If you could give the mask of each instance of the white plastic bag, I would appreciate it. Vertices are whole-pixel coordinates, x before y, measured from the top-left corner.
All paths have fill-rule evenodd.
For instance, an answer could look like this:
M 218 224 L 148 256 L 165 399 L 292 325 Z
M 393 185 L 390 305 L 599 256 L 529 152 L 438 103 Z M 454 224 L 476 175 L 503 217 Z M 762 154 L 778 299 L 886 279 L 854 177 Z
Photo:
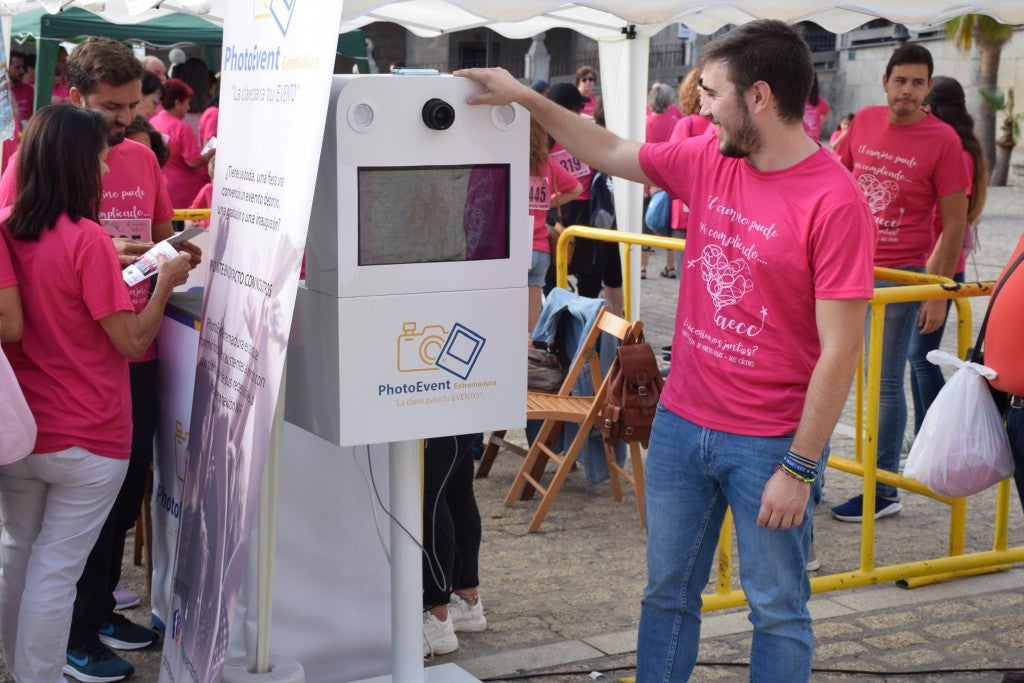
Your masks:
M 17 461 L 31 453 L 34 447 L 37 434 L 37 429 L 35 421 L 12 369 L 2 349 L 0 349 L 0 465 L 6 465 Z
M 937 365 L 946 365 L 958 368 L 945 384 L 926 414 L 907 461 L 904 474 L 920 481 L 937 494 L 953 497 L 963 497 L 978 493 L 1011 475 L 1014 470 L 1014 464 L 1002 418 L 992 397 L 986 380 L 996 377 L 996 372 L 985 366 L 961 360 L 946 352 L 934 350 L 928 353 L 927 359 Z

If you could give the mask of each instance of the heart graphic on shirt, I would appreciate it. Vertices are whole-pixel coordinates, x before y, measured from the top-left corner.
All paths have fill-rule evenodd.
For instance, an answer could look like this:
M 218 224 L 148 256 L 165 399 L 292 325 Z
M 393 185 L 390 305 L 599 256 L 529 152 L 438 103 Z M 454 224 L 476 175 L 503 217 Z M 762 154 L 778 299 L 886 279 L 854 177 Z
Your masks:
M 701 274 L 711 298 L 717 309 L 738 303 L 754 286 L 749 265 L 744 259 L 730 261 L 720 246 L 712 245 L 706 246 L 697 262 L 701 264 Z
M 876 214 L 887 208 L 899 192 L 899 185 L 893 180 L 882 180 L 871 174 L 863 174 L 858 177 L 858 181 L 865 195 L 872 213 Z

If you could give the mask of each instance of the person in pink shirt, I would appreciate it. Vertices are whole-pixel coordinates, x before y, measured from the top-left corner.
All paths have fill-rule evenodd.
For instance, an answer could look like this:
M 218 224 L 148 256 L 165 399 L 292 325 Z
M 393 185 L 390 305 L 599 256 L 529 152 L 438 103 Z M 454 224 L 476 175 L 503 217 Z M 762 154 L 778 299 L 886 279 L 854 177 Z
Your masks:
M 209 178 L 206 172 L 208 161 L 217 153 L 215 148 L 201 155 L 195 134 L 184 120 L 193 96 L 192 89 L 183 81 L 171 78 L 164 82 L 165 94 L 162 102 L 163 110 L 155 115 L 150 121 L 156 129 L 168 136 L 169 159 L 163 170 L 172 204 L 175 208 L 186 208 Z
M 216 137 L 219 123 L 219 94 L 214 96 L 209 105 L 203 112 L 200 117 L 198 127 L 200 143 L 202 147 L 206 147 L 210 140 Z
M 862 347 L 862 327 L 872 288 L 873 247 L 876 230 L 862 193 L 850 174 L 804 132 L 800 121 L 814 71 L 810 51 L 798 32 L 783 21 L 761 20 L 743 24 L 707 44 L 701 54 L 704 114 L 714 125 L 718 135 L 652 145 L 626 140 L 564 112 L 500 69 L 469 69 L 455 72 L 482 84 L 483 92 L 468 99 L 470 104 L 497 105 L 519 102 L 567 149 L 588 164 L 627 180 L 661 187 L 691 207 L 686 263 L 681 273 L 672 366 L 654 421 L 645 467 L 647 526 L 647 585 L 641 605 L 636 674 L 637 681 L 686 681 L 696 662 L 700 635 L 701 597 L 715 559 L 718 536 L 727 508 L 732 510 L 745 592 L 754 626 L 749 667 L 751 680 L 801 682 L 810 679 L 813 650 L 807 571 L 812 513 L 830 436 L 843 409 Z
M 132 433 L 128 359 L 142 354 L 156 336 L 170 292 L 187 278 L 190 263 L 185 255 L 161 263 L 151 302 L 136 316 L 112 242 L 98 222 L 102 175 L 106 170 L 108 120 L 101 114 L 74 106 L 53 105 L 36 112 L 25 131 L 18 163 L 17 197 L 12 207 L 0 213 L 0 237 L 9 253 L 25 311 L 22 339 L 4 347 L 37 424 L 38 434 L 32 455 L 0 468 L 0 516 L 4 529 L 0 553 L 0 619 L 6 663 L 18 681 L 57 681 L 70 664 L 65 658 L 77 579 L 112 506 L 128 466 Z M 9 282 L 11 274 L 0 269 L 0 283 Z M 103 666 L 91 669 L 101 677 Z
M 197 194 L 188 208 L 193 209 L 210 209 L 212 206 L 213 182 L 211 181 L 204 185 Z M 197 227 L 208 228 L 210 224 L 210 219 L 199 219 L 195 220 L 186 221 L 186 228 L 193 227 Z M 209 176 L 213 177 L 215 168 L 215 158 L 210 160 L 208 167 Z
M 971 182 L 967 190 L 968 203 L 964 243 L 953 278 L 957 282 L 964 282 L 966 253 L 973 244 L 973 232 L 985 205 L 989 172 L 988 165 L 980 142 L 974 132 L 974 122 L 966 108 L 966 96 L 959 82 L 949 77 L 935 75 L 931 89 L 922 104 L 932 115 L 950 125 L 961 139 L 963 163 Z M 927 360 L 927 353 L 940 347 L 946 323 L 944 318 L 939 327 L 930 333 L 918 332 L 912 336 L 910 351 L 911 384 L 914 412 L 914 434 L 918 434 L 926 412 L 945 383 L 941 369 Z M 932 234 L 937 243 L 943 227 L 941 211 L 933 210 Z M 953 300 L 946 300 L 947 316 Z
M 17 51 L 11 51 L 8 63 L 8 71 L 11 93 L 16 107 L 15 113 L 22 127 L 26 124 L 34 109 L 34 87 L 24 81 L 25 72 L 24 55 Z
M 68 52 L 62 45 L 58 47 L 57 56 L 57 63 L 54 81 L 51 93 L 51 103 L 65 103 L 70 101 L 70 88 L 67 78 L 67 70 L 66 66 L 68 59 Z
M 21 340 L 23 328 L 23 315 L 19 290 L 10 255 L 5 242 L 0 239 L 0 343 L 16 342 Z
M 573 84 L 578 90 L 583 99 L 583 106 L 580 113 L 585 116 L 589 117 L 593 117 L 596 104 L 597 96 L 594 92 L 596 84 L 596 71 L 590 65 L 585 65 L 576 70 L 574 75 Z
M 529 211 L 532 218 L 533 237 L 531 266 L 528 276 L 529 306 L 528 311 L 528 334 L 534 329 L 541 310 L 542 290 L 552 257 L 552 238 L 556 240 L 565 226 L 559 222 L 549 225 L 547 218 L 549 209 L 558 207 L 578 197 L 582 192 L 582 186 L 575 177 L 561 166 L 552 162 L 549 157 L 550 142 L 548 134 L 535 120 L 531 119 L 530 132 L 530 184 Z
M 592 298 L 603 296 L 609 303 L 613 311 L 622 312 L 622 274 L 619 247 L 615 243 L 576 238 L 572 261 L 569 265 L 569 272 L 575 276 L 577 292 L 582 296 Z M 560 166 L 574 176 L 582 186 L 582 192 L 574 199 L 561 206 L 561 213 L 565 226 L 590 225 L 590 189 L 596 170 L 554 141 L 549 155 L 552 162 Z M 548 99 L 562 107 L 580 115 L 586 100 L 577 89 L 567 83 L 557 83 L 549 89 Z M 546 277 L 545 291 L 550 291 L 555 285 L 555 269 L 551 266 Z
M 148 71 L 144 71 L 141 81 L 142 87 L 142 97 L 136 110 L 137 114 L 142 116 L 148 120 L 155 116 L 161 109 L 161 103 L 165 93 L 163 81 L 154 74 Z
M 829 104 L 819 92 L 819 86 L 816 73 L 811 90 L 805 103 L 802 123 L 805 131 L 812 140 L 819 141 L 821 136 L 822 124 L 831 111 Z
M 876 266 L 928 273 L 953 278 L 962 249 L 968 205 L 965 191 L 970 183 L 962 159 L 962 144 L 954 129 L 922 108 L 922 102 L 932 86 L 933 61 L 930 52 L 919 44 L 906 44 L 895 50 L 888 63 L 882 82 L 888 105 L 866 107 L 858 111 L 838 150 L 840 163 L 852 171 L 862 189 L 880 230 L 875 259 Z M 945 299 L 923 302 L 913 301 L 886 304 L 882 345 L 877 450 L 877 468 L 897 474 L 906 431 L 907 411 L 904 383 L 912 335 L 936 331 L 947 316 Z M 864 512 L 862 494 L 832 508 L 832 515 L 841 521 L 860 522 L 867 513 L 879 519 L 902 511 L 897 487 L 880 483 L 876 485 L 875 509 Z M 943 227 L 937 241 L 933 232 L 933 210 L 938 206 Z M 877 281 L 876 287 L 892 286 L 892 282 Z
M 682 116 L 676 124 L 669 138 L 670 141 L 677 142 L 701 135 L 711 130 L 710 121 L 700 114 L 703 102 L 703 90 L 699 88 L 700 68 L 694 68 L 685 76 L 678 89 L 679 105 Z M 671 237 L 685 240 L 689 209 L 681 200 L 673 199 L 671 203 L 670 215 Z M 681 272 L 683 252 L 674 251 L 674 271 Z M 671 360 L 670 354 L 666 359 Z
M 679 119 L 678 113 L 674 101 L 674 93 L 670 87 L 662 83 L 656 83 L 651 86 L 648 97 L 649 113 L 646 120 L 645 142 L 654 143 L 668 141 Z M 666 250 L 666 264 L 661 272 L 661 277 L 676 279 L 675 257 L 672 251 Z M 660 189 L 647 186 L 643 189 L 645 196 L 643 204 L 644 215 L 653 196 Z M 641 254 L 641 278 L 646 278 L 648 264 L 651 250 L 646 248 Z M 662 233 L 657 233 L 645 222 L 643 228 L 644 233 L 668 235 L 668 230 Z
M 830 149 L 838 154 L 838 150 L 840 143 L 847 133 L 854 118 L 854 113 L 847 113 L 840 118 L 836 128 L 830 136 L 829 143 Z
M 109 120 L 107 164 L 109 171 L 103 178 L 98 220 L 117 250 L 122 266 L 130 264 L 156 241 L 171 237 L 173 211 L 158 163 L 151 149 L 125 138 L 141 97 L 142 66 L 127 47 L 113 39 L 93 37 L 80 44 L 68 60 L 71 104 L 103 113 Z M 151 345 L 129 367 L 131 386 L 132 453 L 126 477 L 79 579 L 69 643 L 69 675 L 91 677 L 90 668 L 127 672 L 132 666 L 105 647 L 107 642 L 120 649 L 144 648 L 156 638 L 152 630 L 136 624 L 114 611 L 115 603 L 112 594 L 120 577 L 125 535 L 135 524 L 151 467 L 157 403 L 157 366 L 155 345 Z M 0 179 L 0 206 L 11 206 L 17 197 L 19 165 L 15 160 Z M 136 312 L 142 312 L 149 300 L 149 283 L 144 281 L 127 292 Z M 189 244 L 185 244 L 194 265 L 199 263 L 199 251 Z

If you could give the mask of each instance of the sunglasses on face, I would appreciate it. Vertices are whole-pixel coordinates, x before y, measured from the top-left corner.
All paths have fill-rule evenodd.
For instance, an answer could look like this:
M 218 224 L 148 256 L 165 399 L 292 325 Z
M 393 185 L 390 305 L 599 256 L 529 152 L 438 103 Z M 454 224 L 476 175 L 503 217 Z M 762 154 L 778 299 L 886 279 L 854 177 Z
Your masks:
M 582 82 L 594 82 L 595 78 L 591 76 L 588 76 L 581 79 Z

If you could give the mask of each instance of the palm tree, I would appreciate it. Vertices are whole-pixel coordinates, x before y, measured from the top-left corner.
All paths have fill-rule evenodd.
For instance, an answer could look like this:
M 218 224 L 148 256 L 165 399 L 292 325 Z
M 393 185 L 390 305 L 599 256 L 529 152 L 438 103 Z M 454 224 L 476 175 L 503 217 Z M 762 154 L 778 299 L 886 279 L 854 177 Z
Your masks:
M 994 91 L 996 87 L 1002 47 L 1012 38 L 1013 26 L 1003 24 L 986 15 L 968 14 L 955 18 L 945 24 L 947 36 L 953 39 L 958 47 L 965 51 L 969 51 L 975 41 L 978 45 L 981 58 L 979 81 L 978 85 L 982 91 Z M 994 166 L 996 159 L 995 113 L 990 107 L 988 101 L 983 98 L 976 113 L 977 133 L 990 164 Z
M 1001 128 L 1001 136 L 995 141 L 996 147 L 996 161 L 992 168 L 990 179 L 990 184 L 994 186 L 1005 186 L 1007 182 L 1012 151 L 1020 137 L 1021 131 L 1020 123 L 1024 118 L 1024 114 L 1014 112 L 1014 92 L 1012 86 L 1005 94 L 997 89 L 992 90 L 982 89 L 981 94 L 991 110 L 1004 116 Z

